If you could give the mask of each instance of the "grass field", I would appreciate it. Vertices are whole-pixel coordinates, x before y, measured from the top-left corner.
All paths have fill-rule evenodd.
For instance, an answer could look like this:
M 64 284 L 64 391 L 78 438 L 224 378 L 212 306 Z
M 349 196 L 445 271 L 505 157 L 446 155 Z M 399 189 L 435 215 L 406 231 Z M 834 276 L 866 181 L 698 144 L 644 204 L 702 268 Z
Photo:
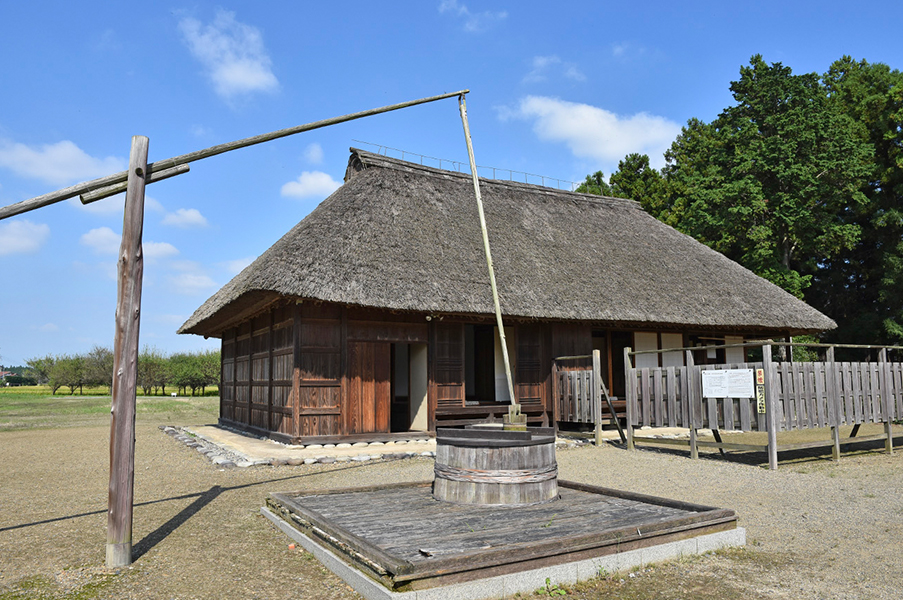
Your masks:
M 56 394 L 52 395 L 48 386 L 26 386 L 11 388 L 0 388 L 0 431 L 33 428 L 48 428 L 102 425 L 110 422 L 111 399 L 105 388 L 85 389 L 83 395 Z M 216 422 L 219 397 L 211 396 L 137 396 L 137 419 L 152 415 L 155 422 L 184 424 Z

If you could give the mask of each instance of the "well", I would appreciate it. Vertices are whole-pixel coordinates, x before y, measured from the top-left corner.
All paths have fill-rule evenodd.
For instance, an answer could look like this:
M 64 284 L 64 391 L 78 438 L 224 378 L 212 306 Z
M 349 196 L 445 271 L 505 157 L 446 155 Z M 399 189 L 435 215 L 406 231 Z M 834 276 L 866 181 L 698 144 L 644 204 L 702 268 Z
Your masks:
M 437 429 L 436 442 L 435 474 L 432 494 L 437 500 L 459 504 L 483 506 L 523 506 L 551 502 L 559 498 L 555 452 L 555 433 L 553 428 L 530 427 L 523 431 L 507 431 L 499 427 L 474 426 L 466 429 Z

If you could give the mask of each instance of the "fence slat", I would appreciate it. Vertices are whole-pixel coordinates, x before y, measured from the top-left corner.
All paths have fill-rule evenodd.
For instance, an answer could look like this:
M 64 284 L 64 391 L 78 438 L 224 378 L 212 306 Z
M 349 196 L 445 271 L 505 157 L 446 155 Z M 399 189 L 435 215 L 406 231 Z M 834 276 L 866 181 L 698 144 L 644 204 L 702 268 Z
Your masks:
M 687 428 L 691 428 L 690 419 L 690 409 L 689 379 L 688 368 L 685 366 L 679 368 L 680 376 L 680 401 L 681 407 L 680 411 L 681 421 L 681 426 Z
M 827 425 L 825 397 L 825 373 L 826 371 L 824 363 L 813 363 L 812 370 L 814 380 L 815 396 L 815 416 L 817 427 L 824 427 Z
M 782 390 L 781 396 L 783 400 L 784 420 L 783 429 L 789 431 L 793 429 L 795 425 L 792 377 L 787 363 L 778 363 L 780 376 L 779 380 Z
M 883 412 L 881 405 L 879 375 L 879 367 L 877 363 L 869 363 L 869 370 L 870 399 L 871 411 L 871 422 L 882 422 Z
M 654 400 L 654 417 L 655 427 L 661 427 L 664 425 L 663 416 L 663 393 L 662 370 L 658 368 L 653 370 Z
M 903 419 L 903 363 L 895 363 L 893 367 L 894 377 L 893 376 L 894 383 L 896 403 L 895 401 L 896 410 L 895 419 Z
M 651 389 L 649 368 L 644 368 L 640 370 L 641 374 L 642 404 L 642 411 L 643 415 L 642 426 L 651 426 Z
M 854 416 L 854 421 L 857 425 L 863 421 L 863 408 L 864 403 L 862 395 L 862 386 L 860 368 L 859 363 L 851 363 L 852 392 Z
M 717 405 L 718 399 L 714 398 L 706 398 L 706 414 L 708 422 L 706 427 L 713 429 L 719 429 L 718 414 Z
M 666 368 L 666 378 L 667 384 L 665 398 L 667 406 L 667 418 L 666 422 L 668 427 L 677 427 L 677 422 L 676 413 L 677 399 L 675 375 L 676 371 L 674 366 Z

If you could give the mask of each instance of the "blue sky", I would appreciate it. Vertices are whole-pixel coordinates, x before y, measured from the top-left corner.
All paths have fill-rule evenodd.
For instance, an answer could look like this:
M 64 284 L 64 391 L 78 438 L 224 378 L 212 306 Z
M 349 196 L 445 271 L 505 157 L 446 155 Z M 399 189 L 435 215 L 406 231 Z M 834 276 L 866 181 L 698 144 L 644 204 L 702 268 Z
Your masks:
M 143 8 L 124 2 L 33 2 L 3 3 L 0 14 L 0 207 L 125 168 L 132 134 L 149 136 L 151 161 L 274 130 L 398 102 L 469 88 L 468 111 L 478 164 L 497 168 L 496 177 L 509 177 L 507 169 L 575 182 L 600 168 L 608 175 L 627 152 L 646 152 L 659 167 L 663 152 L 690 117 L 711 120 L 732 101 L 728 87 L 754 53 L 802 72 L 823 72 L 842 54 L 903 69 L 898 2 L 761 2 L 733 5 L 723 2 L 532 2 L 445 0 L 383 3 L 235 2 L 150 3 Z M 216 341 L 174 334 L 194 309 L 310 211 L 342 181 L 350 146 L 376 150 L 366 142 L 442 159 L 468 160 L 456 103 L 453 99 L 318 130 L 195 163 L 190 173 L 149 186 L 144 234 L 146 258 L 141 343 L 169 352 L 216 347 Z M 0 222 L 0 364 L 21 364 L 34 355 L 86 352 L 95 344 L 112 346 L 115 303 L 115 257 L 122 225 L 121 197 L 82 207 L 75 199 Z

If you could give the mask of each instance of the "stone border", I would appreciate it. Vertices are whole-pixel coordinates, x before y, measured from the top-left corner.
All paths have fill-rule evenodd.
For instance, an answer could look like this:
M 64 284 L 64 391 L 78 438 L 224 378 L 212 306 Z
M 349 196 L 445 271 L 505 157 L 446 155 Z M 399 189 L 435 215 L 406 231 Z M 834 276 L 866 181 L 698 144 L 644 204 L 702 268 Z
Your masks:
M 159 426 L 160 430 L 206 457 L 215 465 L 222 468 L 243 468 L 266 465 L 273 466 L 295 466 L 315 464 L 327 464 L 370 461 L 375 460 L 398 460 L 417 457 L 435 458 L 435 451 L 415 452 L 387 452 L 377 451 L 352 455 L 339 455 L 327 454 L 304 458 L 275 458 L 253 459 L 237 451 L 225 449 L 220 445 L 184 427 L 168 426 Z M 313 450 L 321 449 L 327 452 L 332 449 L 369 448 L 375 449 L 386 446 L 381 442 L 358 442 L 353 444 L 347 443 L 300 446 L 285 446 L 289 448 Z

